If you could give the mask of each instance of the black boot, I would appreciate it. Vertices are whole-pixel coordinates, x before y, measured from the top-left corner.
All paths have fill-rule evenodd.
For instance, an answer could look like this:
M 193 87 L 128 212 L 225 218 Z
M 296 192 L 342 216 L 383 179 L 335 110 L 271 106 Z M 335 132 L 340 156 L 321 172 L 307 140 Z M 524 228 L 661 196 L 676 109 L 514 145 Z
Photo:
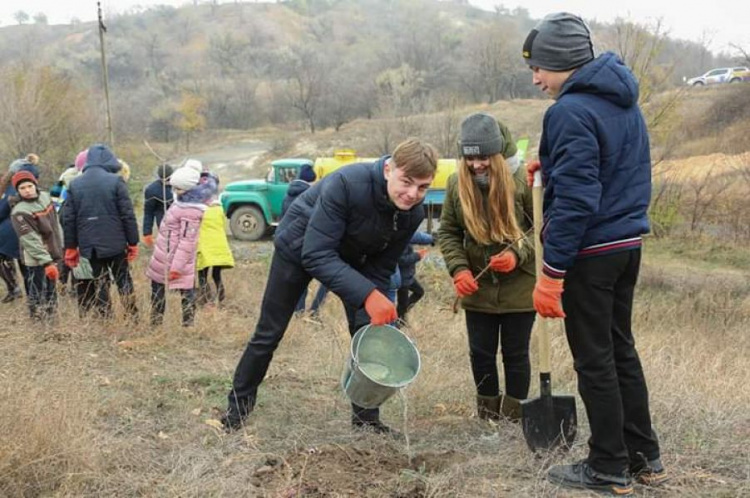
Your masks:
M 379 417 L 379 408 L 370 409 L 364 408 L 352 403 L 352 427 L 357 430 L 366 430 L 371 431 L 377 434 L 385 434 L 394 437 L 400 436 L 399 432 L 382 423 Z
M 19 299 L 23 297 L 21 289 L 19 287 L 15 287 L 7 293 L 7 294 L 0 302 L 4 304 L 9 303 L 17 299 Z

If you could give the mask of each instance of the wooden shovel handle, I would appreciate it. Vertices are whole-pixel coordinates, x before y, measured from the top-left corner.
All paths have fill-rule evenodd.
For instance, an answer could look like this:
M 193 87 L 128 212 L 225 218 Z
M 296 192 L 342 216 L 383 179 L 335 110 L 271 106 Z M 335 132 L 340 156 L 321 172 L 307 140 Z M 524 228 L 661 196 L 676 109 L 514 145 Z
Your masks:
M 541 176 L 541 172 L 537 170 L 534 174 L 534 180 L 532 189 L 533 211 L 534 238 L 535 248 L 535 261 L 536 277 L 538 281 L 542 275 L 543 263 L 543 246 L 541 240 L 541 236 L 543 221 L 543 189 Z M 549 326 L 549 320 L 537 315 L 539 323 L 537 328 L 539 351 L 539 367 L 540 373 L 550 373 L 551 369 Z

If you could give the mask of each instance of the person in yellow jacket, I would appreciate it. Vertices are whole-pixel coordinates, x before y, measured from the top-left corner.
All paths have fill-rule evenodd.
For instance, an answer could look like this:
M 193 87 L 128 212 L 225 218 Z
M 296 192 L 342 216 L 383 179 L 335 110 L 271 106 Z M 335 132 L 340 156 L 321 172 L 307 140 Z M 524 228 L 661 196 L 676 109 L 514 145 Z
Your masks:
M 197 264 L 199 287 L 199 293 L 198 302 L 204 304 L 214 303 L 217 299 L 220 305 L 226 297 L 225 287 L 222 281 L 221 274 L 223 269 L 234 267 L 234 260 L 226 233 L 226 218 L 220 203 L 215 198 L 204 213 L 201 224 L 197 249 Z M 209 269 L 217 291 L 213 292 L 208 281 Z M 218 191 L 218 178 L 214 177 L 216 183 Z

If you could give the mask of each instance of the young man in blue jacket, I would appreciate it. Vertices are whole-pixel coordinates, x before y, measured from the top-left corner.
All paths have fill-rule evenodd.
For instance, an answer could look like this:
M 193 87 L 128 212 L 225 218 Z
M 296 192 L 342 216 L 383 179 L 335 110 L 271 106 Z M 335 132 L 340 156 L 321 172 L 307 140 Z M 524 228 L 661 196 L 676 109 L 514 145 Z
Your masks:
M 239 429 L 255 405 L 258 388 L 265 375 L 273 355 L 286 330 L 301 294 L 313 278 L 340 297 L 344 303 L 350 335 L 366 324 L 383 325 L 396 321 L 397 315 L 395 305 L 386 296 L 390 278 L 396 268 L 398 260 L 424 217 L 422 202 L 433 179 L 437 168 L 437 153 L 433 147 L 416 139 L 408 139 L 397 146 L 392 156 L 385 156 L 376 162 L 352 164 L 335 171 L 309 188 L 293 202 L 277 228 L 274 241 L 275 249 L 264 294 L 260 316 L 253 334 L 236 368 L 232 389 L 228 396 L 228 409 L 221 422 L 228 431 Z M 367 409 L 353 405 L 352 425 L 356 428 L 368 428 L 378 433 L 388 433 L 392 430 L 380 421 L 378 409 Z
M 647 213 L 651 191 L 651 163 L 648 131 L 638 104 L 638 83 L 632 73 L 613 52 L 594 57 L 589 29 L 581 18 L 566 12 L 546 16 L 529 34 L 523 46 L 523 56 L 533 72 L 533 83 L 556 101 L 545 113 L 539 155 L 544 186 L 543 271 L 532 294 L 536 311 L 544 317 L 565 318 L 566 333 L 578 378 L 578 388 L 587 412 L 591 431 L 588 458 L 573 465 L 552 466 L 547 478 L 564 486 L 594 489 L 620 495 L 632 494 L 632 478 L 643 484 L 659 484 L 668 477 L 661 463 L 659 443 L 652 428 L 646 383 L 631 329 L 634 290 L 640 267 L 642 235 L 650 231 Z

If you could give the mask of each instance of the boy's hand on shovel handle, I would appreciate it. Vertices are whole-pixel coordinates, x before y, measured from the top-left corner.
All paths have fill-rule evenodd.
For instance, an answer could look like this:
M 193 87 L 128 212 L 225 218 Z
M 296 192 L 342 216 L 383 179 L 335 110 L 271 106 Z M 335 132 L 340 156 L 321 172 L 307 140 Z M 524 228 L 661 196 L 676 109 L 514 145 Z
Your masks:
M 541 274 L 538 279 L 533 292 L 533 302 L 535 310 L 543 317 L 548 318 L 565 318 L 566 316 L 563 310 L 561 302 L 561 298 L 563 291 L 563 279 L 554 279 L 543 274 Z

